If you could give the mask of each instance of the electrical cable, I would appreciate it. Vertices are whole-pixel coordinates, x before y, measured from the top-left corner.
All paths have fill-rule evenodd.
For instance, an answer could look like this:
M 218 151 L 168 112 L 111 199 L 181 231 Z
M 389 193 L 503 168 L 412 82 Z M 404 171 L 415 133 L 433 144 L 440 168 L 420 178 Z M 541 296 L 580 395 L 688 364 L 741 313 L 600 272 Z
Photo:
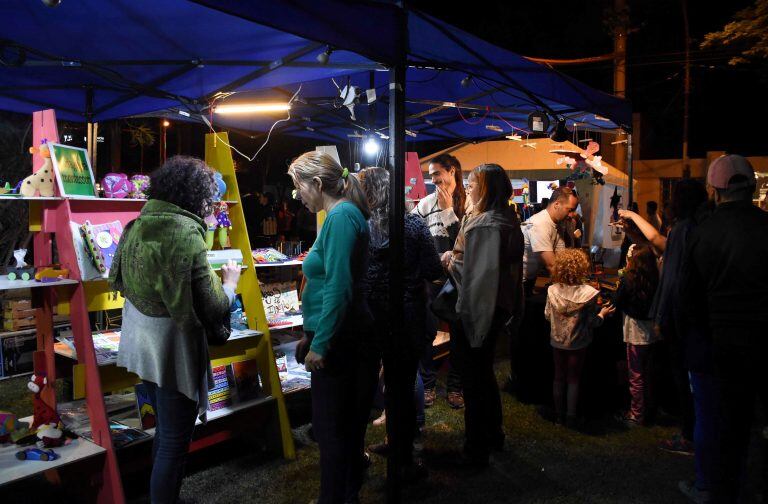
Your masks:
M 210 129 L 217 140 L 222 142 L 226 146 L 230 148 L 249 162 L 253 162 L 269 141 L 272 133 L 276 125 L 280 123 L 289 121 L 291 118 L 290 108 L 286 118 L 277 120 L 269 129 L 266 140 L 263 143 L 252 157 L 247 156 L 238 150 L 238 149 L 227 142 L 213 129 L 212 123 L 205 115 L 201 114 L 203 121 Z M 298 90 L 294 94 L 289 101 L 288 104 L 292 104 L 302 89 L 302 85 L 300 85 Z M 215 97 L 212 104 L 216 101 Z M 214 110 L 212 106 L 210 110 Z M 229 96 L 236 93 L 231 93 Z

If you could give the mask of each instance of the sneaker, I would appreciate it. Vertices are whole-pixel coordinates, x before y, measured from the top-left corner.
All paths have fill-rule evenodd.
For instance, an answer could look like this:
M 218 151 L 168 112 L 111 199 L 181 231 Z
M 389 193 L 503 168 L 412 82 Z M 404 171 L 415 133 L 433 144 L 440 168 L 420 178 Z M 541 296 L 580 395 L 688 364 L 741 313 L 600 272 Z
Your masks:
M 424 404 L 425 408 L 431 407 L 434 403 L 436 399 L 436 388 L 425 388 L 424 393 Z
M 389 453 L 389 446 L 387 441 L 382 441 L 384 442 L 369 445 L 368 450 L 370 452 L 378 455 L 385 456 Z
M 680 435 L 675 435 L 670 439 L 664 440 L 659 443 L 659 448 L 668 452 L 691 456 L 694 456 L 694 446 L 692 442 L 687 440 Z
M 372 422 L 373 427 L 374 426 L 382 426 L 386 424 L 386 413 L 384 410 L 381 415 Z
M 684 480 L 679 482 L 678 487 L 681 492 L 692 502 L 699 504 L 709 504 L 715 502 L 712 493 L 708 491 L 699 490 L 693 482 Z
M 627 413 L 620 414 L 615 417 L 616 421 L 623 426 L 630 429 L 644 425 L 643 421 L 633 416 L 631 413 L 627 412 Z
M 447 400 L 450 407 L 454 409 L 459 409 L 464 408 L 464 400 L 462 392 L 449 392 L 447 396 Z

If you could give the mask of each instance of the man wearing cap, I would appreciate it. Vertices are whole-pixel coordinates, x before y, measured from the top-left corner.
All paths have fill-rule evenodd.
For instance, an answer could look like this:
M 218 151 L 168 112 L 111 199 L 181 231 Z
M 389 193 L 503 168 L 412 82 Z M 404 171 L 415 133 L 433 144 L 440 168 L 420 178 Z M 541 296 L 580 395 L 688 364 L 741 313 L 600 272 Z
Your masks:
M 714 213 L 693 231 L 688 244 L 688 259 L 681 286 L 681 296 L 689 313 L 705 319 L 711 332 L 715 371 L 720 381 L 723 418 L 721 441 L 719 496 L 722 502 L 734 502 L 738 500 L 742 470 L 745 466 L 756 397 L 764 392 L 768 383 L 764 369 L 768 355 L 768 336 L 764 332 L 768 326 L 768 215 L 751 203 L 756 184 L 754 171 L 748 160 L 739 155 L 725 155 L 713 161 L 708 170 L 707 188 L 716 205 Z

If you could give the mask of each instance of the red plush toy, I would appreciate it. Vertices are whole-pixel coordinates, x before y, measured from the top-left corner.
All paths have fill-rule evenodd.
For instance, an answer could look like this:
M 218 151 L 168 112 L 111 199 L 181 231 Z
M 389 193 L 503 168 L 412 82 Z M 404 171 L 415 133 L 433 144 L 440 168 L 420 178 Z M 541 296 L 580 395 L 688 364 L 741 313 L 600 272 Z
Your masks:
M 49 448 L 63 445 L 64 440 L 60 426 L 60 418 L 56 411 L 42 399 L 41 394 L 42 390 L 47 386 L 47 378 L 43 375 L 36 375 L 32 374 L 28 387 L 34 394 L 33 405 L 33 422 L 30 428 L 31 433 L 37 431 L 37 436 L 43 446 Z

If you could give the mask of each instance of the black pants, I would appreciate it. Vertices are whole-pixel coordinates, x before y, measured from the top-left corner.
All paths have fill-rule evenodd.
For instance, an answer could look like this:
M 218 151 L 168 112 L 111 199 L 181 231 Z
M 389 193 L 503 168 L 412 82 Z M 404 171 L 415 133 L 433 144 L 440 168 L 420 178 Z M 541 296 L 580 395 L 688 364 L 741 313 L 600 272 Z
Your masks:
M 682 437 L 689 441 L 693 442 L 693 435 L 695 420 L 695 414 L 693 400 L 693 396 L 691 392 L 688 371 L 685 365 L 684 349 L 681 334 L 684 328 L 677 328 L 672 323 L 669 326 L 665 325 L 660 328 L 664 339 L 663 343 L 666 347 L 670 369 L 677 393 L 677 398 L 680 410 L 681 422 L 681 433 Z
M 466 440 L 464 451 L 470 458 L 487 461 L 492 446 L 497 446 L 503 443 L 502 413 L 500 395 L 493 367 L 495 342 L 501 324 L 495 322 L 481 348 L 472 348 L 459 321 L 452 327 L 455 338 L 456 355 L 464 387 L 465 415 L 465 432 Z
M 363 481 L 365 467 L 363 459 L 366 428 L 378 379 L 378 359 L 376 355 L 365 355 L 362 350 L 332 348 L 329 352 L 325 368 L 311 373 L 311 383 L 313 431 L 320 450 L 321 487 L 318 504 L 341 504 L 356 500 Z
M 430 284 L 428 291 L 428 297 L 426 311 L 426 348 L 420 360 L 419 371 L 420 371 L 425 389 L 435 389 L 437 378 L 437 368 L 434 359 L 435 351 L 433 343 L 437 333 L 440 320 L 434 315 L 429 307 L 432 301 L 441 290 L 442 285 Z M 462 386 L 461 376 L 458 369 L 452 343 L 449 358 L 449 370 L 447 378 L 447 392 L 462 392 Z M 453 340 L 453 334 L 451 334 L 451 340 Z
M 715 343 L 714 350 L 716 372 L 721 384 L 721 395 L 722 427 L 720 439 L 720 481 L 716 482 L 720 499 L 718 502 L 738 502 L 740 490 L 745 472 L 756 398 L 766 397 L 765 360 L 768 344 L 764 343 L 757 346 L 741 346 Z M 764 335 L 759 333 L 760 339 L 764 339 Z M 726 340 L 727 336 L 719 340 Z
M 414 357 L 391 358 L 385 355 L 384 360 L 384 372 L 386 385 L 387 425 L 388 442 L 390 447 L 394 446 L 398 451 L 398 458 L 401 465 L 406 466 L 413 463 L 413 444 L 416 432 L 416 405 L 413 399 L 414 387 L 418 365 L 418 358 Z M 399 413 L 393 405 L 393 397 L 401 398 L 398 404 L 403 408 Z

